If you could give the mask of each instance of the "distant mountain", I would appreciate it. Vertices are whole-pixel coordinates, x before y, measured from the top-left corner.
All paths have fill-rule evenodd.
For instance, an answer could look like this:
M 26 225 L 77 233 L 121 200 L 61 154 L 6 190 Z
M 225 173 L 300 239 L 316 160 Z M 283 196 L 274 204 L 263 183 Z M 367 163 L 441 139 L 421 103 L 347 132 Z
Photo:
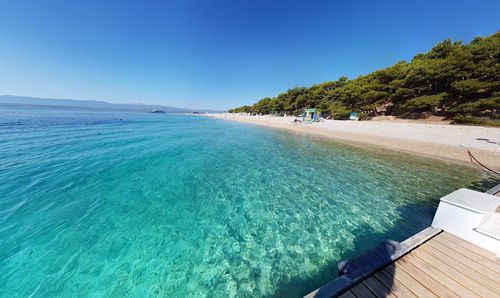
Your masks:
M 64 109 L 96 110 L 107 111 L 120 111 L 149 112 L 154 109 L 163 111 L 167 113 L 179 113 L 202 112 L 218 112 L 211 110 L 198 110 L 168 106 L 158 105 L 134 104 L 117 104 L 109 103 L 104 101 L 90 100 L 60 99 L 31 97 L 7 95 L 0 95 L 0 107 L 25 108 Z

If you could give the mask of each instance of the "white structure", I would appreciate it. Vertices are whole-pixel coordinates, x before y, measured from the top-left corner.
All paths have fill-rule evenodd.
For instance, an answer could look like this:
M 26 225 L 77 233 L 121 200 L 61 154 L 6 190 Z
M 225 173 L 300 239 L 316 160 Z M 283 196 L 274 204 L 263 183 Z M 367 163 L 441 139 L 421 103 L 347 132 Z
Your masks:
M 461 238 L 495 253 L 500 258 L 500 197 L 488 194 L 462 188 L 441 198 L 439 205 L 432 224 L 433 227 L 442 229 Z

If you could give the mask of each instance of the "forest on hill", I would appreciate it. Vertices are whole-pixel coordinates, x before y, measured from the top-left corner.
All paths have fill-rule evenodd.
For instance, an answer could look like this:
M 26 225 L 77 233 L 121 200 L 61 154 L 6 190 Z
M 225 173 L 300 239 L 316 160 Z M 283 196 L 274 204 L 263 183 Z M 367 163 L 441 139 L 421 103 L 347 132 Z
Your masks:
M 411 119 L 424 118 L 432 115 L 441 116 L 451 120 L 455 123 L 465 123 L 481 125 L 500 126 L 500 31 L 488 37 L 476 37 L 468 44 L 464 44 L 460 41 L 454 42 L 448 39 L 437 44 L 428 53 L 416 55 L 410 62 L 400 61 L 394 65 L 351 80 L 345 77 L 315 85 L 308 88 L 304 87 L 293 88 L 273 98 L 267 96 L 251 106 L 243 106 L 229 110 L 228 112 L 237 113 L 291 115 L 300 115 L 304 108 L 319 108 L 326 116 L 335 119 L 347 119 L 351 112 L 357 112 L 361 119 L 369 119 L 374 116 L 389 115 Z

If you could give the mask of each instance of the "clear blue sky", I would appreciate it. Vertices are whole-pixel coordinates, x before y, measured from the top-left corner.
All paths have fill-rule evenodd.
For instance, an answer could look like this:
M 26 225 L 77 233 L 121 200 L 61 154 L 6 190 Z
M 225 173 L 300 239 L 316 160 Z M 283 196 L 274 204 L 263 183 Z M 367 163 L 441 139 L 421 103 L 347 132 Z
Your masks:
M 409 59 L 418 53 L 427 51 L 437 42 L 447 38 L 469 42 L 473 37 L 493 34 L 500 29 L 500 1 L 334 1 L 254 1 L 219 0 L 139 1 L 118 0 L 114 1 L 0 0 L 0 94 L 82 99 L 100 99 L 112 102 L 138 102 L 179 106 L 222 109 L 252 103 L 265 96 L 274 96 L 287 89 L 336 79 L 343 74 L 352 78 L 392 64 L 401 59 Z

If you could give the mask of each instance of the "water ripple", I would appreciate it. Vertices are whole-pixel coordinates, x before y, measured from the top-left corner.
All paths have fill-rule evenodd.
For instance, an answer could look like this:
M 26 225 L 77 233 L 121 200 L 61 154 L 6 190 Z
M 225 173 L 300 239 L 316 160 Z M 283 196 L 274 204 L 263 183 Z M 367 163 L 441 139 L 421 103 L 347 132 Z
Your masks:
M 431 160 L 379 150 L 354 148 L 306 136 L 200 117 L 146 114 L 0 110 L 0 296 L 230 296 L 296 296 L 305 294 L 335 276 L 335 263 L 388 238 L 402 240 L 430 224 L 439 197 L 457 188 L 478 184 L 489 177 L 474 170 Z

